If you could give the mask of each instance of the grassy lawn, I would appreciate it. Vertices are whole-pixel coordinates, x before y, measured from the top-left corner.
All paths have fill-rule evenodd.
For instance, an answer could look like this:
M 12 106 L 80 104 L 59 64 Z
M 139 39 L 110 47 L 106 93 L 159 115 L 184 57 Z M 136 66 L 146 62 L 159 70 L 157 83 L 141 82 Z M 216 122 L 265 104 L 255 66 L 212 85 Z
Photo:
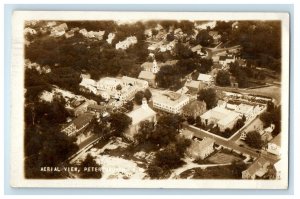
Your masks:
M 281 88 L 282 87 L 278 86 L 272 85 L 274 86 L 265 87 L 254 89 L 249 89 L 245 92 L 251 93 L 249 94 L 260 95 L 270 97 L 275 99 L 277 104 L 279 104 L 281 101 Z
M 217 153 L 209 158 L 207 159 L 210 161 L 214 163 L 220 164 L 224 164 L 233 162 L 234 161 L 238 161 L 243 160 L 239 155 L 234 153 L 233 151 L 232 154 L 225 153 L 221 151 Z

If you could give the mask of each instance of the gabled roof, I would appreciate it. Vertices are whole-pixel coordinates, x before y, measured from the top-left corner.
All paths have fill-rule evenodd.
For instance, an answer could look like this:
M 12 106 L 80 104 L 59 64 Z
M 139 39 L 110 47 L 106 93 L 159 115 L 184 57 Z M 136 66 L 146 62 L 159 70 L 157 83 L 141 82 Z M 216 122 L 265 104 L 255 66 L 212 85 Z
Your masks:
M 191 48 L 192 53 L 193 52 L 197 52 L 195 51 L 201 50 L 202 46 L 201 45 L 197 45 Z
M 84 126 L 91 122 L 92 118 L 93 120 L 94 115 L 90 113 L 85 113 L 80 115 L 72 121 L 68 126 L 73 125 L 75 126 L 77 130 L 82 128 Z
M 187 80 L 185 84 L 186 87 L 191 87 L 197 89 L 200 87 L 201 83 L 200 81 L 191 80 Z
M 263 170 L 263 166 L 268 163 L 269 165 L 269 161 L 268 161 L 262 157 L 258 158 L 247 170 L 250 175 L 251 176 L 256 175 L 258 171 L 260 177 L 264 175 L 267 171 L 265 170 Z
M 142 79 L 153 80 L 155 79 L 155 76 L 152 72 L 148 71 L 141 71 L 138 77 L 138 78 Z
M 212 76 L 211 75 L 199 73 L 199 75 L 197 79 L 198 81 L 202 81 L 209 82 L 213 80 Z
M 132 125 L 135 125 L 147 119 L 152 116 L 156 115 L 156 112 L 151 109 L 151 108 L 147 106 L 149 105 L 142 105 L 142 106 L 138 108 L 127 114 L 131 119 L 132 117 Z

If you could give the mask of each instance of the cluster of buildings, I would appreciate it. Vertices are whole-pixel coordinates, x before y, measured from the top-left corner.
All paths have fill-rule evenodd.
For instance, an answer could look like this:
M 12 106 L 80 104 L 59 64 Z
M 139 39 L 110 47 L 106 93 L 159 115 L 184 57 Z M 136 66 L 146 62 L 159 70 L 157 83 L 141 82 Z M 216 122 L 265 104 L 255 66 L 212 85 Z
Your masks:
M 137 92 L 142 90 L 142 91 L 148 88 L 149 87 L 149 83 L 147 81 L 140 79 L 130 77 L 126 76 L 121 77 L 123 78 L 118 78 L 106 77 L 102 78 L 98 81 L 88 78 L 82 78 L 82 80 L 80 84 L 79 83 L 80 88 L 82 91 L 94 93 L 95 95 L 99 95 L 107 101 L 112 100 L 113 105 L 121 105 L 123 104 L 119 102 L 124 102 L 132 99 Z M 120 103 L 115 103 L 117 102 L 114 100 L 116 100 Z
M 137 38 L 135 36 L 131 36 L 129 37 L 128 37 L 124 40 L 123 41 L 119 41 L 115 46 L 116 49 L 120 49 L 125 50 L 131 46 L 132 45 L 136 44 L 137 42 Z
M 141 69 L 142 69 L 138 77 L 140 79 L 144 79 L 142 80 L 148 81 L 149 85 L 155 88 L 157 86 L 155 81 L 156 75 L 159 71 L 161 67 L 168 65 L 174 65 L 179 61 L 177 60 L 169 60 L 165 62 L 161 63 L 157 63 L 155 59 L 154 60 L 153 62 L 145 62 L 141 65 Z
M 95 31 L 87 31 L 86 29 L 83 29 L 79 30 L 79 33 L 83 35 L 83 36 L 91 39 L 96 38 L 94 39 L 102 40 L 105 33 L 105 31 L 97 31 L 99 32 Z
M 51 72 L 51 70 L 50 66 L 42 66 L 39 64 L 30 62 L 30 60 L 26 59 L 25 62 L 25 68 L 37 70 L 36 71 L 41 74 L 46 74 Z
M 230 104 L 224 101 L 220 100 L 219 100 L 217 106 L 206 112 L 204 114 L 200 116 L 202 122 L 203 122 L 207 125 L 212 125 L 210 124 L 217 125 L 220 129 L 221 131 L 225 131 L 226 128 L 232 129 L 236 123 L 238 119 L 242 118 L 244 115 L 246 119 L 247 120 L 254 117 L 259 114 L 260 111 L 264 108 L 258 105 L 255 105 L 257 106 L 240 103 L 242 104 Z

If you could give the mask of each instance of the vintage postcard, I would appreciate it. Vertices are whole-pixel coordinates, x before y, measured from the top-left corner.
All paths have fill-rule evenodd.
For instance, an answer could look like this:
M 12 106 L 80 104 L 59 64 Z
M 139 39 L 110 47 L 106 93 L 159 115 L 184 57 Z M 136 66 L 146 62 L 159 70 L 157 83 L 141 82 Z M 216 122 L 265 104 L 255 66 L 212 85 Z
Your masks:
M 11 187 L 18 187 L 147 188 L 203 188 L 288 189 L 289 86 L 289 15 L 285 13 L 255 13 L 237 12 L 233 13 L 183 12 L 148 12 L 14 11 L 13 16 L 13 29 L 11 77 L 12 96 L 11 119 Z

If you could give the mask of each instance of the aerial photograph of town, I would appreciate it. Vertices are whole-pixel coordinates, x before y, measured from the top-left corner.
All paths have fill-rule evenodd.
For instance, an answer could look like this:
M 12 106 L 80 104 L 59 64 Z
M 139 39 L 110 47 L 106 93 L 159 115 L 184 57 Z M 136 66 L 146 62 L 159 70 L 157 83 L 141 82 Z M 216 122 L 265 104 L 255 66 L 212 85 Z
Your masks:
M 24 173 L 26 179 L 97 179 L 159 180 L 176 179 L 259 180 L 280 180 L 282 171 L 281 95 L 282 71 L 281 20 L 220 20 L 216 21 L 180 20 L 149 20 L 129 21 L 109 20 L 26 20 L 24 26 Z

